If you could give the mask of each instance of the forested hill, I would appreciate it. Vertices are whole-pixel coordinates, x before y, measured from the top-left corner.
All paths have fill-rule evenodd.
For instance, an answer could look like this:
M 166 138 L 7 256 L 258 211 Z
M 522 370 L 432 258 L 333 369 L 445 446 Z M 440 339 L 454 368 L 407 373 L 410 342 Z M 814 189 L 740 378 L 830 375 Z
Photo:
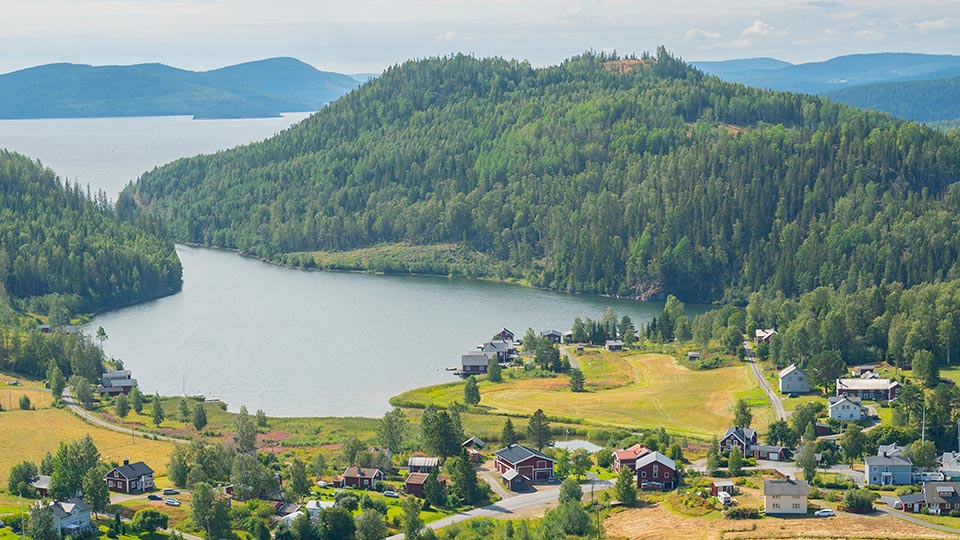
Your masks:
M 93 310 L 141 301 L 177 291 L 181 285 L 181 267 L 172 242 L 153 235 L 130 223 L 121 223 L 108 206 L 104 197 L 95 202 L 77 185 L 63 185 L 50 170 L 21 155 L 0 150 L 0 278 L 9 294 L 35 312 Z
M 823 285 L 899 282 L 910 284 L 960 276 L 960 143 L 956 136 L 811 97 L 747 88 L 701 75 L 661 49 L 653 60 L 619 60 L 587 54 L 551 67 L 534 69 L 524 62 L 459 56 L 412 61 L 396 67 L 298 125 L 267 141 L 212 155 L 180 160 L 146 174 L 117 201 L 123 213 L 136 209 L 163 220 L 177 239 L 230 248 L 292 264 L 314 265 L 313 250 L 342 250 L 384 243 L 462 243 L 501 262 L 477 271 L 526 278 L 536 285 L 564 290 L 639 295 L 670 292 L 686 300 L 744 299 L 747 291 L 773 289 L 792 295 Z
M 892 82 L 850 87 L 825 94 L 831 99 L 861 108 L 882 111 L 904 118 L 924 122 L 944 122 L 960 120 L 960 76 L 956 77 L 918 81 Z

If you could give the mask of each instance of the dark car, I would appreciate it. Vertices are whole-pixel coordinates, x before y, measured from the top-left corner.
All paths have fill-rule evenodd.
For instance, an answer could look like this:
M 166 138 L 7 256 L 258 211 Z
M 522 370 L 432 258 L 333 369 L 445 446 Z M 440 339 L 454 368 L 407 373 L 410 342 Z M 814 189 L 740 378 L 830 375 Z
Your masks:
M 796 393 L 790 393 L 789 395 L 788 393 L 788 398 L 797 398 L 798 396 L 798 394 Z
M 154 494 L 149 494 L 147 497 L 148 500 L 152 500 L 157 501 L 162 500 L 162 497 L 158 495 Z
M 170 488 L 165 488 L 167 489 L 163 489 L 162 494 L 165 495 L 177 495 L 181 493 L 178 490 Z

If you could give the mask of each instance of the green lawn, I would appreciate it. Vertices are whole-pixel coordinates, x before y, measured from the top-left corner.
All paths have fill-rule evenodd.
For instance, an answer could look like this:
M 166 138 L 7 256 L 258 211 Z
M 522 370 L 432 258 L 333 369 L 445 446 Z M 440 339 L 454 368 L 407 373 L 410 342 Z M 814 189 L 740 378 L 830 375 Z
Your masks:
M 627 351 L 622 353 L 601 352 L 584 365 L 589 391 L 582 393 L 570 392 L 567 376 L 533 379 L 504 377 L 504 383 L 492 383 L 484 379 L 479 384 L 481 399 L 480 407 L 490 413 L 528 415 L 540 407 L 550 416 L 594 426 L 640 429 L 661 426 L 674 433 L 705 437 L 722 432 L 732 420 L 732 410 L 738 396 L 754 404 L 755 425 L 764 426 L 772 419 L 767 401 L 755 380 L 749 367 L 744 364 L 704 371 L 693 371 L 683 366 L 672 356 L 642 352 Z M 394 403 L 423 406 L 429 403 L 445 406 L 463 399 L 463 383 L 448 383 L 406 392 L 396 397 Z M 590 388 L 591 373 L 604 382 L 600 388 Z M 620 385 L 611 387 L 610 382 L 619 379 Z

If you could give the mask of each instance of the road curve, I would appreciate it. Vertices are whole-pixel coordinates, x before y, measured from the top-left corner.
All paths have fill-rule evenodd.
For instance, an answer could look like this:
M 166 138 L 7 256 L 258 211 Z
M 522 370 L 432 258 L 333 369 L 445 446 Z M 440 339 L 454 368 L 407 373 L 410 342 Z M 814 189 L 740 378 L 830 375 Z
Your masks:
M 181 443 L 187 442 L 185 440 L 158 434 L 137 430 L 116 425 L 94 416 L 77 403 L 71 392 L 72 389 L 68 387 L 64 391 L 62 397 L 63 402 L 67 405 L 74 414 L 87 422 L 100 427 L 124 434 L 150 438 L 162 441 Z
M 580 365 L 578 360 L 573 354 L 569 352 L 569 347 L 560 346 L 560 351 L 566 356 L 569 361 L 571 369 L 580 369 Z
M 767 395 L 770 402 L 773 406 L 777 420 L 784 420 L 787 416 L 780 396 L 772 389 L 760 370 L 758 366 L 753 348 L 749 341 L 742 342 L 746 352 L 746 360 L 750 363 L 756 378 L 761 387 Z

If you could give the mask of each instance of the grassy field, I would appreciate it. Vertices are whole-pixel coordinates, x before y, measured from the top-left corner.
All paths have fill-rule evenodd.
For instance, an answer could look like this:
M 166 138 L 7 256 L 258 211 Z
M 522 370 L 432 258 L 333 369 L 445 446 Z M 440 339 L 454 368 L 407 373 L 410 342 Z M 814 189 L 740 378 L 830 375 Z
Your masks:
M 165 470 L 173 445 L 165 442 L 136 438 L 86 424 L 67 410 L 47 408 L 33 411 L 11 410 L 0 413 L 0 471 L 9 471 L 11 466 L 25 459 L 38 463 L 46 451 L 55 452 L 60 442 L 80 439 L 89 433 L 95 442 L 104 461 L 120 461 L 128 456 L 132 461 L 144 460 L 160 475 L 165 474 Z
M 694 371 L 681 366 L 672 356 L 637 352 L 609 353 L 590 348 L 582 357 L 588 392 L 574 393 L 570 391 L 567 377 L 541 378 L 512 378 L 508 370 L 503 383 L 496 384 L 485 380 L 480 381 L 481 407 L 492 413 L 530 415 L 539 407 L 552 417 L 579 419 L 591 425 L 636 428 L 663 427 L 674 433 L 707 436 L 722 432 L 730 423 L 735 400 L 739 397 L 754 405 L 754 425 L 765 426 L 771 417 L 767 401 L 747 366 L 741 365 L 705 371 Z M 443 406 L 463 399 L 463 383 L 449 383 L 410 391 L 397 396 L 396 402 L 422 405 L 433 403 Z

